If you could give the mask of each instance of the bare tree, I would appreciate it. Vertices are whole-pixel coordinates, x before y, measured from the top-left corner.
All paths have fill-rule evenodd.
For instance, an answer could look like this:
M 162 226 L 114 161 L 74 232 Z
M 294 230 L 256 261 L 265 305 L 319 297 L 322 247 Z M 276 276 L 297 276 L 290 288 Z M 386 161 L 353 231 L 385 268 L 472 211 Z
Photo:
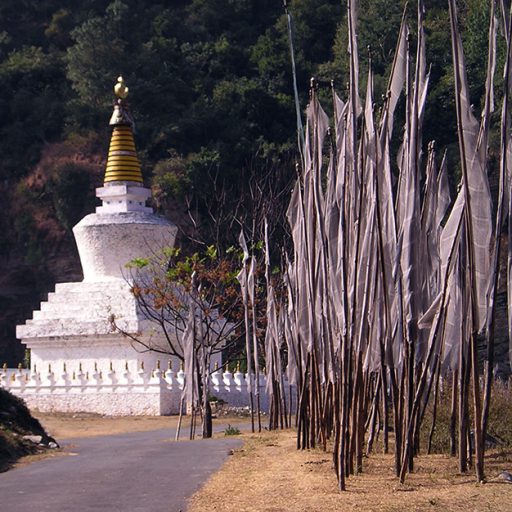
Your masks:
M 186 379 L 184 394 L 193 405 L 199 407 L 203 421 L 203 437 L 212 437 L 212 421 L 208 398 L 210 369 L 212 357 L 222 352 L 229 353 L 229 348 L 240 340 L 239 328 L 243 320 L 243 307 L 236 277 L 240 263 L 237 254 L 220 258 L 215 248 L 209 245 L 204 253 L 195 253 L 190 256 L 183 255 L 180 249 L 165 247 L 151 258 L 134 260 L 129 264 L 130 274 L 128 279 L 140 313 L 154 328 L 144 335 L 127 332 L 121 328 L 115 317 L 110 318 L 114 330 L 125 335 L 139 348 L 176 357 L 184 362 Z

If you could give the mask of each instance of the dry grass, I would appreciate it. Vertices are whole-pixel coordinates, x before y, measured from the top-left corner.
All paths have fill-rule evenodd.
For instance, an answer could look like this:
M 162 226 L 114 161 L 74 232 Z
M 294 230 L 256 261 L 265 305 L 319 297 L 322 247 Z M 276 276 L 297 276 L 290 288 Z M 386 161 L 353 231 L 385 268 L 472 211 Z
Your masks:
M 338 491 L 330 454 L 319 450 L 299 451 L 295 450 L 295 433 L 287 431 L 244 436 L 246 443 L 202 489 L 190 500 L 189 512 L 231 511 L 285 512 L 323 512 L 352 510 L 375 512 L 440 510 L 447 511 L 512 511 L 512 486 L 495 477 L 505 469 L 512 469 L 512 453 L 491 453 L 487 459 L 486 467 L 489 483 L 482 485 L 476 485 L 473 474 L 457 475 L 457 461 L 444 455 L 423 456 L 418 459 L 415 473 L 409 476 L 406 485 L 401 486 L 392 472 L 392 455 L 376 454 L 365 460 L 365 474 L 349 478 L 345 494 Z

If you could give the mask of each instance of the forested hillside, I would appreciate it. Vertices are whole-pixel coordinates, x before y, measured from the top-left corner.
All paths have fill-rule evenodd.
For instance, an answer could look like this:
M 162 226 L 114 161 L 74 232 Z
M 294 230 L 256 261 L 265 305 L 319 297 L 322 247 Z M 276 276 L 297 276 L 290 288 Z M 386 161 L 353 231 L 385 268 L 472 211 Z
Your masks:
M 118 75 L 123 75 L 129 87 L 131 109 L 136 122 L 136 141 L 147 183 L 153 188 L 156 208 L 171 218 L 196 240 L 227 246 L 235 241 L 240 227 L 232 221 L 254 195 L 254 184 L 263 176 L 286 192 L 295 173 L 296 147 L 296 121 L 287 22 L 282 2 L 275 0 L 178 0 L 160 3 L 143 0 L 40 0 L 3 0 L 0 4 L 0 184 L 3 202 L 0 224 L 0 360 L 14 365 L 24 354 L 14 338 L 14 325 L 23 321 L 56 281 L 80 280 L 80 267 L 71 231 L 74 224 L 95 207 L 94 188 L 100 185 L 109 137 L 108 123 L 113 101 L 112 87 Z M 306 106 L 310 76 L 318 77 L 325 106 L 329 110 L 331 79 L 343 97 L 348 70 L 347 55 L 346 2 L 338 0 L 294 0 L 287 3 L 293 19 L 298 88 L 302 110 Z M 458 173 L 449 27 L 446 1 L 432 0 L 426 3 L 427 52 L 431 70 L 423 144 L 436 139 L 440 156 L 444 147 L 448 148 L 452 174 Z M 376 99 L 385 90 L 403 9 L 403 0 L 360 0 L 359 42 L 362 86 L 369 44 L 375 73 Z M 474 107 L 478 112 L 485 80 L 488 4 L 485 0 L 460 1 L 463 34 Z

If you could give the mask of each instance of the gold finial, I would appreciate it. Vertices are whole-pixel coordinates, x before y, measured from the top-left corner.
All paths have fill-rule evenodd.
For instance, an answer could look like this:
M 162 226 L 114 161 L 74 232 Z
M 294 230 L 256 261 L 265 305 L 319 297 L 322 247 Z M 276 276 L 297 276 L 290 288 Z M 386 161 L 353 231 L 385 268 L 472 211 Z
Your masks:
M 126 359 L 125 364 L 125 370 L 128 371 L 128 362 Z
M 89 372 L 86 372 L 86 380 L 89 380 Z
M 98 369 L 97 365 L 97 362 L 95 360 L 94 365 L 94 370 L 96 373 Z
M 236 371 L 238 373 L 240 373 L 240 361 L 237 362 Z
M 50 374 L 51 376 L 52 372 L 52 368 L 50 363 L 48 366 L 48 374 Z
M 73 371 L 72 376 L 72 380 L 76 380 L 76 375 L 75 371 Z
M 3 370 L 7 370 L 7 364 L 8 363 L 4 362 L 2 368 Z
M 218 361 L 215 361 L 214 368 L 215 371 L 218 371 L 219 367 L 219 365 Z
M 161 364 L 160 360 L 157 360 L 156 368 L 159 370 L 161 369 Z
M 82 364 L 83 363 L 79 362 L 79 372 L 82 373 Z
M 119 98 L 123 100 L 127 98 L 129 92 L 129 88 L 126 85 L 122 76 L 119 76 L 115 85 L 114 88 L 115 95 Z
M 143 184 L 140 161 L 137 156 L 134 140 L 134 122 L 125 104 L 124 100 L 128 94 L 128 89 L 125 84 L 123 77 L 119 76 L 117 83 L 114 87 L 114 91 L 117 97 L 109 124 L 113 129 L 105 172 L 104 184 L 119 181 L 131 181 Z
M 19 363 L 17 368 L 19 369 L 17 370 L 21 370 L 23 368 L 22 363 Z
M 144 370 L 144 361 L 141 361 L 140 369 L 143 370 Z
M 109 368 L 109 369 L 112 373 L 113 369 L 113 365 L 112 361 L 110 361 Z
M 180 361 L 180 371 L 184 371 L 184 362 L 182 361 Z
M 63 364 L 63 373 L 67 373 L 67 369 L 65 361 Z
M 172 370 L 172 361 L 170 358 L 168 361 L 168 370 Z

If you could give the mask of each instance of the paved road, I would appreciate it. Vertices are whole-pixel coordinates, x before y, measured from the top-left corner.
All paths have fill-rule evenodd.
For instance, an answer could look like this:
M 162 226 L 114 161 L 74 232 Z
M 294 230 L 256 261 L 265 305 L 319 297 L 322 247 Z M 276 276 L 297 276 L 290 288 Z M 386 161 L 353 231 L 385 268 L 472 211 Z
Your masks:
M 134 433 L 66 441 L 63 445 L 64 451 L 76 454 L 51 458 L 16 468 L 0 475 L 0 509 L 11 512 L 87 512 L 91 511 L 128 512 L 178 512 L 186 509 L 186 501 L 227 458 L 230 450 L 240 445 L 241 441 L 235 438 L 173 442 L 174 432 L 169 429 L 149 432 Z

